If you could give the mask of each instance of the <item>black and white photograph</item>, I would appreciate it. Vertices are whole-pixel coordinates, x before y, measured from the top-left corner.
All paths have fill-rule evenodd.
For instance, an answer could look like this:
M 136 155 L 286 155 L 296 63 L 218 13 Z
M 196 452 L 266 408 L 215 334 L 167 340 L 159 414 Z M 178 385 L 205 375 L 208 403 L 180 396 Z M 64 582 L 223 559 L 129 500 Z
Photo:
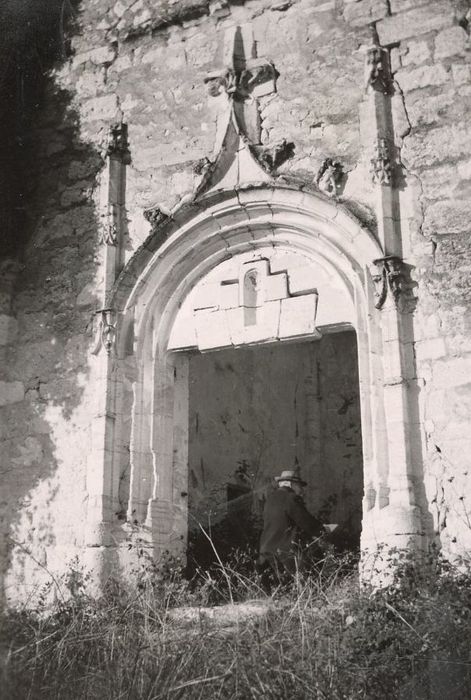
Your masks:
M 0 0 L 0 697 L 6 700 L 469 700 L 471 686 L 471 0 Z

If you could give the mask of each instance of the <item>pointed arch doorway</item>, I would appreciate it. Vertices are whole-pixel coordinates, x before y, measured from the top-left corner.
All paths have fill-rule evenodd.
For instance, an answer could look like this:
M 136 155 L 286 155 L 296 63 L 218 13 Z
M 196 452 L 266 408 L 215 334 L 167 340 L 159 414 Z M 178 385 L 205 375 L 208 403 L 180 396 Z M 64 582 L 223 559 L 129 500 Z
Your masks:
M 412 435 L 408 423 L 416 398 L 408 378 L 407 359 L 412 348 L 405 325 L 398 322 L 393 296 L 379 311 L 375 305 L 375 263 L 384 256 L 378 241 L 339 205 L 319 195 L 290 188 L 264 185 L 211 193 L 182 208 L 172 219 L 164 220 L 131 262 L 120 280 L 112 303 L 119 312 L 116 386 L 132 386 L 132 410 L 117 410 L 118 420 L 128 419 L 131 462 L 127 515 L 146 532 L 156 554 L 163 549 L 181 548 L 186 540 L 188 519 L 189 351 L 207 352 L 266 343 L 281 346 L 301 339 L 315 341 L 331 333 L 354 329 L 356 335 L 362 438 L 362 548 L 364 552 L 384 542 L 392 546 L 420 547 L 424 536 L 420 498 L 420 465 L 411 458 Z M 115 450 L 116 475 L 120 474 L 119 455 Z M 194 302 L 198 289 L 207 301 Z M 302 265 L 293 264 L 294 257 L 304 260 Z

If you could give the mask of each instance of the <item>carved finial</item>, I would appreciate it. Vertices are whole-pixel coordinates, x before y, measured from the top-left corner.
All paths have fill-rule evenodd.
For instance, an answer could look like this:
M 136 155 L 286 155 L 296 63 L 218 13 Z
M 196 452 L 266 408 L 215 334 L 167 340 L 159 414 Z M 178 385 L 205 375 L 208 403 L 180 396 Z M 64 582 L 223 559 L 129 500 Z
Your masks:
M 391 184 L 392 174 L 392 168 L 387 139 L 383 138 L 380 138 L 377 143 L 375 149 L 375 155 L 370 162 L 371 163 L 370 170 L 372 177 L 373 184 L 389 185 Z
M 256 46 L 250 26 L 233 28 L 229 30 L 230 36 L 226 38 L 226 66 L 221 70 L 217 70 L 208 74 L 204 80 L 208 87 L 209 94 L 214 97 L 225 93 L 232 104 L 231 119 L 239 132 L 252 143 L 256 144 L 260 143 L 260 121 L 257 100 L 261 97 L 276 92 L 276 83 L 277 73 L 272 62 L 264 58 L 256 58 Z
M 113 125 L 110 129 L 107 151 L 108 156 L 120 159 L 123 163 L 128 164 L 130 161 L 130 155 L 128 139 L 128 129 L 127 124 L 121 122 L 121 123 Z
M 375 295 L 376 299 L 375 306 L 378 309 L 382 309 L 390 292 L 397 307 L 403 288 L 403 283 L 405 276 L 405 272 L 404 263 L 402 259 L 396 256 L 388 256 L 374 261 L 374 264 L 377 268 L 377 274 L 373 275 L 373 281 L 375 285 Z
M 332 197 L 336 196 L 338 187 L 343 176 L 343 169 L 340 163 L 330 158 L 326 158 L 323 162 L 317 174 L 315 181 L 320 190 L 326 193 L 328 196 Z

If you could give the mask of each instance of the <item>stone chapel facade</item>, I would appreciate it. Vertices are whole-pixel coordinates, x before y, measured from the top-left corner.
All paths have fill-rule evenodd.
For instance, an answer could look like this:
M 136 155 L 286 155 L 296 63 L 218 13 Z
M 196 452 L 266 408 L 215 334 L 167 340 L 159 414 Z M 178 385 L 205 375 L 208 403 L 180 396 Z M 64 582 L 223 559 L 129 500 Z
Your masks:
M 180 0 L 81 0 L 69 21 L 70 47 L 48 73 L 32 131 L 36 146 L 34 187 L 28 188 L 30 234 L 21 249 L 2 258 L 0 337 L 3 361 L 0 380 L 3 596 L 10 603 L 29 598 L 50 577 L 65 571 L 74 557 L 94 573 L 98 585 L 110 575 L 127 576 L 138 550 L 184 552 L 189 528 L 230 514 L 232 500 L 246 493 L 256 509 L 271 478 L 283 468 L 297 468 L 309 483 L 308 504 L 328 522 L 345 522 L 360 543 L 366 572 L 379 546 L 424 551 L 433 544 L 449 556 L 469 558 L 471 546 L 471 315 L 469 198 L 471 193 L 471 82 L 470 3 L 463 0 Z

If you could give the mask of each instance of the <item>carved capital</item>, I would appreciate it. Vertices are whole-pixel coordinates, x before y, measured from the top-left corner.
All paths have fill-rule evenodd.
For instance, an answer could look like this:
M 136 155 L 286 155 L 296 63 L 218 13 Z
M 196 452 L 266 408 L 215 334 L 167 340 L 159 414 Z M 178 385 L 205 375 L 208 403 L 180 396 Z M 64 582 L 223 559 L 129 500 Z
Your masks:
M 110 128 L 108 145 L 107 150 L 107 155 L 120 160 L 125 164 L 130 164 L 130 155 L 128 139 L 128 129 L 127 124 L 121 123 L 114 125 Z
M 340 183 L 344 174 L 342 166 L 339 162 L 334 161 L 330 158 L 326 158 L 323 162 L 317 174 L 315 181 L 320 190 L 324 192 L 329 196 L 332 197 L 336 196 Z
M 164 222 L 168 217 L 160 208 L 156 207 L 152 207 L 144 211 L 144 216 L 147 221 L 151 224 L 151 229 L 153 233 L 163 221 Z
M 375 155 L 370 162 L 370 170 L 373 183 L 383 185 L 390 185 L 392 182 L 392 169 L 389 146 L 386 138 L 379 138 L 375 148 Z
M 397 306 L 402 292 L 406 275 L 406 268 L 402 259 L 396 256 L 389 256 L 373 261 L 377 269 L 377 273 L 373 275 L 373 280 L 375 287 L 375 296 L 376 298 L 375 307 L 380 310 L 384 305 L 389 295 L 391 295 L 395 305 Z
M 95 315 L 98 320 L 95 346 L 92 351 L 92 354 L 97 355 L 102 347 L 103 347 L 109 356 L 115 345 L 116 333 L 116 312 L 110 308 L 105 308 L 97 311 Z

